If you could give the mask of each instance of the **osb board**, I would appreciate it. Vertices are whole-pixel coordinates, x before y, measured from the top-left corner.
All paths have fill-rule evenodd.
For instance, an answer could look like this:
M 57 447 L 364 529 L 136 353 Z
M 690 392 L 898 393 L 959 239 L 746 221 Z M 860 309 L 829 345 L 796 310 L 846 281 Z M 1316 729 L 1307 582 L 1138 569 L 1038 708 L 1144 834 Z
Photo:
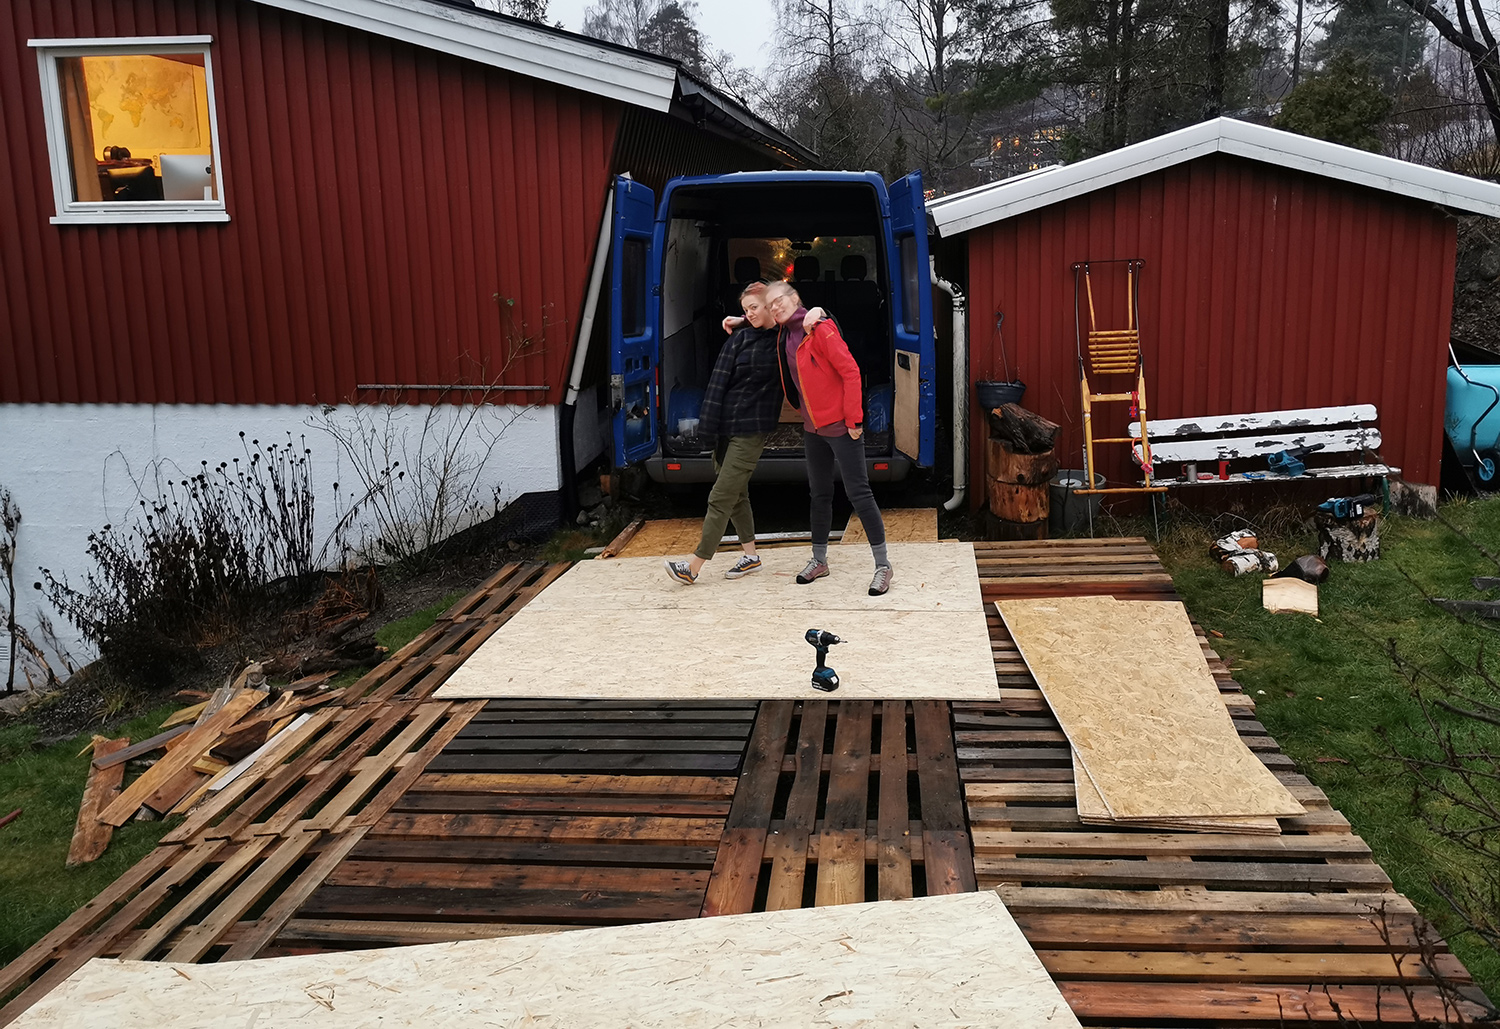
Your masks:
M 498 1026 L 635 1027 L 834 1026 L 915 1025 L 1073 1027 L 1080 1025 L 997 894 L 983 893 L 771 912 L 492 939 L 199 965 L 94 959 L 15 1021 L 16 1028 L 88 1024 L 130 1029 L 259 1025 L 286 1029 L 365 1025 L 457 1028 Z
M 626 558 L 647 556 L 684 555 L 691 553 L 697 546 L 701 538 L 703 523 L 702 519 L 656 519 L 647 521 L 621 551 L 617 558 Z
M 881 511 L 887 542 L 938 542 L 937 509 L 919 509 L 893 509 Z M 840 542 L 844 545 L 857 544 L 868 546 L 869 541 L 857 513 L 851 515 Z
M 1315 617 L 1319 614 L 1317 585 L 1293 578 L 1274 578 L 1263 580 L 1263 607 L 1268 611 L 1274 613 L 1305 613 Z
M 1074 750 L 1072 756 L 1077 809 L 1080 821 L 1088 825 L 1112 825 L 1146 829 L 1160 829 L 1174 831 L 1228 832 L 1261 835 L 1279 835 L 1282 830 L 1274 817 L 1250 818 L 1175 818 L 1155 820 L 1117 819 L 1111 816 L 1102 796 L 1084 768 L 1077 754 Z
M 866 593 L 873 567 L 868 554 L 832 553 L 829 576 L 803 586 L 793 580 L 810 556 L 810 548 L 794 547 L 765 553 L 763 569 L 737 581 L 726 580 L 709 566 L 694 586 L 683 586 L 668 578 L 658 557 L 578 563 L 500 628 L 440 687 L 438 698 L 759 699 L 821 698 L 810 682 L 816 654 L 803 638 L 809 627 L 830 631 L 849 641 L 832 649 L 828 660 L 843 682 L 833 699 L 998 699 L 998 688 L 972 547 L 966 543 L 895 543 L 889 548 L 896 581 L 887 595 L 872 598 Z
M 1184 609 L 1179 602 L 1118 601 L 1106 596 L 996 601 L 996 605 L 1028 667 L 1112 817 L 1140 819 L 1301 815 L 1304 809 L 1238 737 Z

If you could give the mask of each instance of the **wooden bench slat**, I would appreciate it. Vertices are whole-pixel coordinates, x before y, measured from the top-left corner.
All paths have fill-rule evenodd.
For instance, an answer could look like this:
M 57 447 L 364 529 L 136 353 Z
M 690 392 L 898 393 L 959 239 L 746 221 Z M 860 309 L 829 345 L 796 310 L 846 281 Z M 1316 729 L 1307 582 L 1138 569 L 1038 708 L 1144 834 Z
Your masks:
M 1153 434 L 1150 441 L 1153 463 L 1206 462 L 1266 456 L 1297 447 L 1321 445 L 1323 453 L 1346 453 L 1378 449 L 1381 442 L 1379 430 L 1372 428 L 1357 429 L 1311 432 L 1279 435 L 1261 434 L 1230 438 L 1193 440 L 1159 439 Z M 1132 449 L 1138 459 L 1141 447 L 1138 442 Z
M 1339 479 L 1366 476 L 1379 477 L 1399 475 L 1401 468 L 1380 463 L 1369 463 L 1322 468 L 1307 468 L 1300 478 L 1268 473 L 1255 473 L 1253 478 L 1245 473 L 1231 473 L 1227 479 L 1214 478 L 1196 481 L 1179 477 L 1153 477 L 1153 485 L 1176 487 L 1195 485 L 1204 486 L 1239 484 L 1255 482 L 1295 482 L 1313 479 Z
M 1175 419 L 1151 419 L 1148 423 L 1152 438 L 1181 436 L 1185 437 L 1254 432 L 1373 422 L 1378 418 L 1375 405 L 1366 404 L 1226 415 L 1212 415 Z M 1139 422 L 1133 422 L 1129 434 L 1139 438 Z

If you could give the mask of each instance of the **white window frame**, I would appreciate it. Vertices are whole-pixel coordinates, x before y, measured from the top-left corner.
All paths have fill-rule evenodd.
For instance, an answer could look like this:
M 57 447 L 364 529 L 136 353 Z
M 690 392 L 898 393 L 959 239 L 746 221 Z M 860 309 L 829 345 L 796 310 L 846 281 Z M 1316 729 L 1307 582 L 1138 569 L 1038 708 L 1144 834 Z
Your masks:
M 155 37 L 123 37 L 28 40 L 28 45 L 37 51 L 56 213 L 50 220 L 52 224 L 97 224 L 229 222 L 225 196 L 225 161 L 219 138 L 216 99 L 211 52 L 212 36 L 205 35 Z M 84 202 L 73 199 L 73 181 L 61 90 L 57 69 L 57 58 L 118 55 L 125 56 L 164 54 L 170 53 L 195 53 L 203 56 L 213 167 L 218 199 L 211 201 L 126 201 Z

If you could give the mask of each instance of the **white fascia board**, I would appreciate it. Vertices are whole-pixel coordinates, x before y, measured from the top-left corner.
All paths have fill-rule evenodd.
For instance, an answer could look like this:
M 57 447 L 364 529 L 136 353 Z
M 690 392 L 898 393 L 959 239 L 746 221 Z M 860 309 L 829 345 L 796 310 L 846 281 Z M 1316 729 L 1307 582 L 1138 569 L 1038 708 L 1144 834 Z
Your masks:
M 1402 195 L 1467 212 L 1500 218 L 1500 184 L 1393 158 L 1255 124 L 1223 119 L 1220 148 L 1222 152 Z
M 419 0 L 258 0 L 261 4 L 403 41 L 411 44 L 661 112 L 668 111 L 678 82 L 675 64 L 626 53 L 550 31 L 497 20 L 481 12 Z
M 1271 128 L 1227 118 L 1196 125 L 1040 174 L 979 187 L 933 201 L 927 206 L 940 235 L 950 236 L 1207 155 L 1220 152 L 1427 201 L 1466 212 L 1500 216 L 1500 185 Z
M 949 236 L 1122 182 L 1159 168 L 1167 167 L 1213 153 L 1218 149 L 1218 135 L 1213 122 L 1196 125 L 1091 158 L 1019 180 L 1009 180 L 946 197 L 927 205 L 940 235 Z

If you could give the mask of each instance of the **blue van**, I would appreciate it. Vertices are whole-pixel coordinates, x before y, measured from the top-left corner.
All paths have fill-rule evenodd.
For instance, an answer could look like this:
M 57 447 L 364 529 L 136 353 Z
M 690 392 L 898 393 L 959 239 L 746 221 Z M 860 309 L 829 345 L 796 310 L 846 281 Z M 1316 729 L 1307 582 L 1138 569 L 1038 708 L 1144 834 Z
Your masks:
M 790 278 L 808 307 L 823 306 L 834 316 L 862 371 L 868 465 L 872 481 L 899 481 L 915 467 L 933 466 L 937 417 L 935 348 L 927 217 L 920 172 L 887 184 L 874 172 L 750 172 L 671 179 L 659 201 L 650 189 L 626 177 L 616 179 L 610 269 L 610 375 L 615 466 L 643 463 L 652 479 L 666 483 L 712 482 L 712 440 L 695 431 L 703 391 L 725 336 L 719 324 L 727 314 L 740 315 L 739 296 L 745 282 Z M 779 430 L 771 435 L 755 477 L 760 481 L 805 480 L 800 418 L 787 406 Z

